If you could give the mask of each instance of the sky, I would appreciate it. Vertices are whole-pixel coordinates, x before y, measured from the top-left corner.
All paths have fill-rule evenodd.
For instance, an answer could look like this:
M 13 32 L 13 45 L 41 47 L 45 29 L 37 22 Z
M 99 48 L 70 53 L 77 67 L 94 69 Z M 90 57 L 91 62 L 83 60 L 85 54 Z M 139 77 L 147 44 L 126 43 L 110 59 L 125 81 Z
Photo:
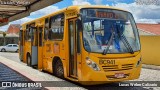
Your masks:
M 146 0 L 64 0 L 62 1 L 57 3 L 49 6 L 45 8 L 39 10 L 31 13 L 30 16 L 24 18 L 11 22 L 7 25 L 0 27 L 1 32 L 2 31 L 6 31 L 7 30 L 9 25 L 12 24 L 21 24 L 28 21 L 32 20 L 36 18 L 38 18 L 47 14 L 52 13 L 66 7 L 73 5 L 102 5 L 111 6 L 123 9 L 129 11 L 133 14 L 134 18 L 137 23 L 150 23 L 154 24 L 158 22 L 160 22 L 160 0 L 156 0 L 159 5 L 155 5 L 153 2 L 153 4 L 151 3 L 147 3 L 150 5 L 140 5 L 135 2 L 138 1 L 148 1 Z M 149 1 L 153 1 L 155 0 L 151 0 Z

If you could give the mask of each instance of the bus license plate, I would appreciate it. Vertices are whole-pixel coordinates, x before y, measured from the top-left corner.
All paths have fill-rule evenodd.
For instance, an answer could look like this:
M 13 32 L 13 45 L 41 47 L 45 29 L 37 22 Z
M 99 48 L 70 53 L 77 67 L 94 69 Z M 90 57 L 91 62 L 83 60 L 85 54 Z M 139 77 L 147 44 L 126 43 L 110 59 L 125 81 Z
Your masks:
M 124 73 L 115 73 L 115 77 L 118 78 L 124 78 L 125 74 L 124 76 Z

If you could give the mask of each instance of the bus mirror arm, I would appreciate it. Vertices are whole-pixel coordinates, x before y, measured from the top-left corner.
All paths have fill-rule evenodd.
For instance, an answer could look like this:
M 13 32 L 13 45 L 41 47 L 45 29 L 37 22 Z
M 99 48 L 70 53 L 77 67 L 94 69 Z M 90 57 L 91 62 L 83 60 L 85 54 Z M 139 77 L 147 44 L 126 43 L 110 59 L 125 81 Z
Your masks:
M 82 22 L 79 17 L 76 21 L 76 25 L 77 29 L 76 28 L 77 36 L 77 53 L 80 54 L 81 54 L 81 50 L 80 41 L 80 33 L 82 30 Z
M 82 29 L 82 23 L 80 19 L 77 19 L 77 27 L 80 32 Z
M 79 20 L 81 18 L 82 14 L 80 13 L 76 15 L 78 16 L 76 17 L 79 17 Z

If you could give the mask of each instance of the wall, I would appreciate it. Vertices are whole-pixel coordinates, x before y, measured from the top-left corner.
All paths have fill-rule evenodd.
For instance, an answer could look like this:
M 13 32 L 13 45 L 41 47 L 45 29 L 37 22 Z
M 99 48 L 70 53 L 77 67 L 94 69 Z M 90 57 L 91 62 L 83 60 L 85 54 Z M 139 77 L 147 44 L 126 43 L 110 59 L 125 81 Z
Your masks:
M 141 43 L 142 57 L 143 63 L 146 64 L 160 65 L 160 36 L 157 36 L 153 35 L 155 36 L 150 35 L 152 36 L 149 35 L 145 36 L 141 35 L 140 37 Z

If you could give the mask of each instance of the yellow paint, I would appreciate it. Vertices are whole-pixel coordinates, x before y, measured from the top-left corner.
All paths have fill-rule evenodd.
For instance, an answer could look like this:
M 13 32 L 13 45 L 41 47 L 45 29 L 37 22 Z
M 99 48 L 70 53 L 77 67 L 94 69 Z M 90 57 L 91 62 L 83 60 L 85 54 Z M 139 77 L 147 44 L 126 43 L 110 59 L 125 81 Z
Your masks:
M 151 36 L 147 35 L 145 36 L 140 36 L 141 44 L 141 49 L 142 47 L 141 52 L 142 50 L 141 54 L 142 52 L 142 62 L 145 64 L 147 64 L 160 65 L 160 36 Z
M 55 57 L 59 57 L 62 62 L 64 70 L 64 77 L 73 81 L 102 81 L 100 82 L 88 83 L 80 82 L 78 83 L 87 84 L 94 84 L 107 83 L 104 81 L 109 81 L 111 82 L 129 80 L 136 79 L 139 77 L 141 68 L 141 64 L 138 66 L 136 66 L 137 63 L 141 56 L 141 55 L 140 51 L 136 52 L 133 54 L 128 53 L 124 54 L 110 54 L 104 55 L 96 53 L 87 53 L 83 46 L 82 36 L 82 32 L 80 30 L 80 43 L 81 53 L 76 53 L 77 47 L 75 45 L 74 52 L 75 60 L 77 60 L 77 68 L 77 76 L 75 75 L 69 75 L 69 28 L 68 24 L 69 21 L 73 21 L 73 26 L 77 25 L 76 24 L 77 17 L 77 13 L 79 13 L 80 9 L 85 8 L 97 8 L 114 9 L 121 10 L 116 8 L 105 6 L 70 6 L 70 7 L 63 9 L 59 11 L 42 17 L 26 23 L 22 24 L 23 30 L 24 31 L 26 31 L 26 25 L 30 24 L 35 22 L 36 26 L 35 27 L 37 28 L 42 27 L 43 29 L 43 35 L 45 30 L 44 28 L 46 18 L 51 18 L 49 17 L 55 16 L 59 14 L 64 13 L 65 18 L 64 21 L 64 31 L 63 40 L 44 40 L 44 34 L 42 37 L 43 46 L 38 48 L 38 69 L 42 69 L 51 73 L 55 72 L 52 70 L 54 67 L 54 65 L 52 65 L 52 61 L 53 63 Z M 99 65 L 99 61 L 100 59 L 115 60 L 115 65 L 119 66 L 117 71 L 113 71 L 105 72 L 103 69 L 102 65 Z M 90 67 L 86 64 L 86 57 L 90 57 L 91 60 L 95 60 L 93 61 L 99 66 L 100 70 L 101 71 L 95 71 Z M 106 77 L 110 75 L 114 76 L 115 74 L 116 73 L 123 73 L 127 75 L 128 75 L 128 77 L 120 79 L 115 79 L 111 80 Z M 31 44 L 30 42 L 26 42 L 25 40 L 24 53 L 24 60 L 23 60 L 26 64 L 26 56 L 27 52 L 30 53 L 31 53 L 31 47 L 30 49 Z M 133 64 L 132 69 L 128 70 L 121 70 L 123 64 Z M 74 69 L 76 67 L 74 64 L 74 67 L 70 69 Z M 69 76 L 73 76 L 75 78 L 73 78 Z M 39 39 L 39 35 L 38 33 L 38 37 Z M 73 35 L 76 36 L 76 34 Z M 74 44 L 76 45 L 78 43 Z
M 72 11 L 67 11 L 65 14 L 66 18 L 72 18 L 77 17 L 77 13 L 78 14 L 76 11 L 70 10 Z

